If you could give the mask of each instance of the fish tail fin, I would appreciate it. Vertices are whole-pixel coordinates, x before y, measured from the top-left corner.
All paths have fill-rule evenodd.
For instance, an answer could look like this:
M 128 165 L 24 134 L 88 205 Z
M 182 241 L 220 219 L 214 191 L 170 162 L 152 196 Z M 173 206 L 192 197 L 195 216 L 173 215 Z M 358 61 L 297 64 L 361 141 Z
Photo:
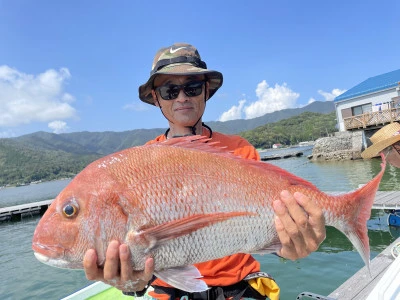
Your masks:
M 338 196 L 335 200 L 341 203 L 342 209 L 336 211 L 338 215 L 333 218 L 339 221 L 332 224 L 326 224 L 333 226 L 345 234 L 360 254 L 369 271 L 370 257 L 370 251 L 368 234 L 367 221 L 369 220 L 376 193 L 385 170 L 386 162 L 384 155 L 381 154 L 382 159 L 381 170 L 372 180 L 360 188 L 352 192 Z

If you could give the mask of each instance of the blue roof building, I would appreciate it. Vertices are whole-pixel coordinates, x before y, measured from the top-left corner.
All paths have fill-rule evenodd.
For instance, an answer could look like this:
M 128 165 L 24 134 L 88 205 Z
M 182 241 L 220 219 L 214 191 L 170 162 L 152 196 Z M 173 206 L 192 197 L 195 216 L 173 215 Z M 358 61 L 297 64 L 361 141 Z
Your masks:
M 392 88 L 398 86 L 400 82 L 400 69 L 393 71 L 380 75 L 369 78 L 340 95 L 333 100 L 336 102 L 347 99 L 380 91 Z
M 339 130 L 344 131 L 369 128 L 373 129 L 395 121 L 400 121 L 400 69 L 369 78 L 348 90 L 334 99 Z

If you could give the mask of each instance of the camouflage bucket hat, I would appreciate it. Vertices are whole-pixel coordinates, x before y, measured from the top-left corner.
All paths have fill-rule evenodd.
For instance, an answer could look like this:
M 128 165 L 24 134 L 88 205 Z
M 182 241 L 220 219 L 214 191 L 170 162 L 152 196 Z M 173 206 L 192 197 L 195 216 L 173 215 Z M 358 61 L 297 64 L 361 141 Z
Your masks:
M 155 106 L 151 92 L 153 88 L 153 83 L 156 76 L 161 74 L 178 75 L 205 75 L 206 79 L 209 83 L 209 100 L 222 85 L 223 81 L 223 76 L 220 72 L 207 69 L 206 63 L 202 61 L 199 53 L 195 47 L 189 44 L 183 43 L 176 43 L 169 47 L 162 48 L 157 52 L 153 61 L 150 77 L 147 82 L 139 87 L 139 98 L 144 102 Z

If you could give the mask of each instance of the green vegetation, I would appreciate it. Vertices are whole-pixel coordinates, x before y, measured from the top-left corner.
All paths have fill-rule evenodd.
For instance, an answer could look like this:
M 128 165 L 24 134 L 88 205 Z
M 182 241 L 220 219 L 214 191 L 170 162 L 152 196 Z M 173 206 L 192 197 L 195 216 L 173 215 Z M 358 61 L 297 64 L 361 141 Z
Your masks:
M 0 187 L 8 184 L 15 185 L 28 183 L 42 180 L 45 181 L 64 178 L 69 178 L 73 176 L 83 169 L 90 162 L 100 157 L 100 155 L 91 154 L 79 155 L 70 153 L 60 150 L 40 150 L 21 144 L 9 139 L 0 139 Z
M 72 177 L 80 171 L 91 162 L 103 156 L 129 147 L 141 145 L 160 134 L 164 133 L 166 129 L 143 129 L 121 132 L 79 132 L 64 134 L 55 134 L 43 132 L 39 132 L 15 138 L 0 139 L 0 186 L 23 184 L 42 180 L 43 181 Z M 206 122 L 215 131 L 231 134 L 239 134 L 245 138 L 257 148 L 269 148 L 275 143 L 280 143 L 286 145 L 298 144 L 299 142 L 313 140 L 336 131 L 335 126 L 336 122 L 332 103 L 321 102 L 310 105 L 309 109 L 316 110 L 323 113 L 309 112 L 304 112 L 305 108 L 298 109 L 284 110 L 258 118 L 250 120 L 237 120 L 225 122 Z M 256 122 L 260 122 L 262 117 L 265 125 L 256 128 Z M 229 126 L 229 130 L 223 130 L 222 126 Z M 272 123 L 276 117 L 280 120 Z M 327 115 L 325 110 L 332 112 Z
M 271 148 L 273 144 L 278 143 L 285 145 L 294 145 L 304 141 L 313 141 L 318 138 L 326 136 L 338 130 L 336 128 L 335 112 L 327 114 L 322 114 L 310 112 L 305 112 L 300 115 L 274 123 L 267 124 L 265 125 L 249 131 L 243 132 L 240 135 L 248 140 L 255 148 Z

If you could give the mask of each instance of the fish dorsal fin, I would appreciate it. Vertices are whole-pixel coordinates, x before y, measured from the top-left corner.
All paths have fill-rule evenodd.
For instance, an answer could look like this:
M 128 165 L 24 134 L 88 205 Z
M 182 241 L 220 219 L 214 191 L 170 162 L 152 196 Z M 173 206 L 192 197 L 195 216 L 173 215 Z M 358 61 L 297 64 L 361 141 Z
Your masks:
M 193 135 L 195 136 L 190 136 L 178 137 L 159 142 L 159 144 L 163 145 L 180 147 L 184 148 L 204 151 L 212 153 L 232 153 L 232 151 L 227 150 L 225 146 L 221 146 L 221 143 L 218 141 L 213 141 L 213 139 L 205 136 L 197 135 Z
M 240 160 L 244 160 L 239 156 L 235 155 L 232 151 L 227 150 L 227 147 L 223 146 L 219 141 L 215 141 L 211 138 L 199 135 L 180 137 L 165 140 L 157 144 L 162 145 L 180 147 L 190 149 L 203 151 L 220 155 L 233 159 Z M 246 159 L 246 163 L 255 167 L 260 168 L 268 172 L 272 172 L 282 177 L 287 179 L 291 185 L 301 185 L 312 189 L 317 191 L 317 187 L 313 184 L 277 166 L 264 162 Z
M 256 167 L 261 168 L 265 170 L 270 172 L 274 172 L 275 174 L 280 176 L 282 178 L 286 178 L 292 186 L 293 185 L 301 185 L 314 190 L 318 190 L 318 189 L 315 185 L 308 181 L 289 172 L 277 166 L 268 163 L 256 161 L 254 161 L 259 163 L 257 164 L 251 163 L 252 165 L 256 165 Z

